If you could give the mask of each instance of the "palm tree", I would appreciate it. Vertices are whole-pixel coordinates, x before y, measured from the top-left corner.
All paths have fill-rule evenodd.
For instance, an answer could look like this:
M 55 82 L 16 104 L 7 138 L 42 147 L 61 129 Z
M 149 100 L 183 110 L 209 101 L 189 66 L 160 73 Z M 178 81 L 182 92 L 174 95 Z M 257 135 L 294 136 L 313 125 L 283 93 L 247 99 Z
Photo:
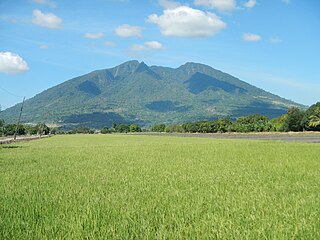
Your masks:
M 311 127 L 316 127 L 320 126 L 320 107 L 318 107 L 314 109 L 313 114 L 309 116 L 309 124 L 307 124 Z

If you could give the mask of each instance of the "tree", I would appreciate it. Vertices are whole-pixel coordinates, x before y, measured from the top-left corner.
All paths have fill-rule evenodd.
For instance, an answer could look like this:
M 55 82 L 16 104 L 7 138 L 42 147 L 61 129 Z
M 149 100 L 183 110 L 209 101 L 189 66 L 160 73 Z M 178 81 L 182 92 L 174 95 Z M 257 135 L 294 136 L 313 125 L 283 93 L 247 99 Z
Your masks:
M 219 132 L 224 133 L 222 132 L 227 132 L 232 124 L 231 120 L 227 118 L 225 118 L 223 119 L 214 120 L 213 123 L 213 132 Z
M 178 132 L 176 133 L 181 133 L 185 132 L 185 131 L 181 124 L 173 124 L 168 126 L 167 126 L 165 130 L 165 132 L 171 133 Z
M 4 135 L 9 136 L 11 136 L 15 134 L 16 126 L 18 125 L 14 124 L 9 124 L 5 126 L 4 131 Z M 26 128 L 22 125 L 19 125 L 17 129 L 17 135 L 25 135 L 27 131 L 26 132 Z
M 30 135 L 34 135 L 38 134 L 39 129 L 38 128 L 37 126 L 26 126 L 26 130 L 29 136 Z
M 287 122 L 288 114 L 284 114 L 280 116 L 272 119 L 271 122 L 272 125 L 271 130 L 278 132 L 287 132 L 288 130 L 288 126 Z
M 129 128 L 130 132 L 141 132 L 141 128 L 136 124 L 131 124 Z
M 0 135 L 1 137 L 4 133 L 4 128 L 5 124 L 4 120 L 0 119 Z
M 320 131 L 320 102 L 317 103 L 309 107 L 305 113 L 303 120 L 302 119 L 302 124 L 305 129 L 313 131 Z
M 154 132 L 164 132 L 166 127 L 166 125 L 164 124 L 155 124 L 157 125 L 153 125 L 151 128 L 151 131 Z
M 100 132 L 102 133 L 100 134 L 107 134 L 112 132 L 111 129 L 107 128 L 109 127 L 106 127 L 102 128 Z
M 50 128 L 46 125 L 42 123 L 40 123 L 36 125 L 31 125 L 25 126 L 26 130 L 26 132 L 30 135 L 48 135 L 50 132 Z
M 51 128 L 50 130 L 50 134 L 54 134 L 53 135 L 57 134 L 57 128 Z
M 127 124 L 121 123 L 123 124 L 121 124 L 117 126 L 116 125 L 115 131 L 116 129 L 116 132 L 122 133 L 126 133 L 130 131 L 130 126 Z
M 299 109 L 296 107 L 290 107 L 287 114 L 288 115 L 287 120 L 288 130 L 291 131 L 302 131 L 303 129 L 302 121 L 304 117 L 304 112 Z
M 235 131 L 240 132 L 261 132 L 266 131 L 266 127 L 268 122 L 269 122 L 269 118 L 260 114 L 253 114 L 255 115 L 243 116 L 238 118 L 236 122 L 232 127 Z
M 316 108 L 318 109 L 315 109 L 314 114 L 310 116 L 309 117 L 309 127 L 315 128 L 320 127 L 320 108 Z
M 199 127 L 198 132 L 206 133 L 210 133 L 213 132 L 213 124 L 211 122 L 207 121 L 201 121 L 203 122 L 199 122 Z
M 196 122 L 187 122 L 189 123 L 184 123 L 183 122 L 182 127 L 184 131 L 185 132 L 194 133 L 199 131 L 199 127 L 198 127 Z
M 50 133 L 50 129 L 47 125 L 40 123 L 36 125 L 36 127 L 38 130 L 37 134 L 42 135 L 48 135 Z

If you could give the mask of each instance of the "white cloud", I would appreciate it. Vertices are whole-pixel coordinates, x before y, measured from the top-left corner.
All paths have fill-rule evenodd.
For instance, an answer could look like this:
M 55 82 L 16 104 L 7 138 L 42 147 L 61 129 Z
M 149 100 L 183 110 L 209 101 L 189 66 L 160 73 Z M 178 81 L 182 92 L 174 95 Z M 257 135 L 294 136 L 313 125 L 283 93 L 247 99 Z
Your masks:
M 160 42 L 156 41 L 149 41 L 142 44 L 133 44 L 130 48 L 130 50 L 134 51 L 138 51 L 153 50 L 160 50 L 164 48 L 163 46 Z
M 218 10 L 219 11 L 223 12 L 228 11 L 232 11 L 236 9 L 236 1 L 234 0 L 196 0 L 194 1 L 195 5 L 204 6 L 209 8 L 213 8 Z
M 277 43 L 281 43 L 282 41 L 280 38 L 276 37 L 272 37 L 269 39 L 270 43 L 276 44 Z
M 282 2 L 286 4 L 290 4 L 290 0 L 282 0 Z
M 39 45 L 39 48 L 42 49 L 47 49 L 48 47 L 48 45 L 44 44 Z
M 121 37 L 141 37 L 141 34 L 142 28 L 138 26 L 131 26 L 127 24 L 123 24 L 123 25 L 117 27 L 114 32 L 115 32 L 115 34 Z
M 105 43 L 104 41 L 104 45 L 108 47 L 114 47 L 117 45 L 115 43 L 110 41 L 106 41 Z
M 166 9 L 171 9 L 176 8 L 182 5 L 178 2 L 171 1 L 167 0 L 159 0 L 158 2 L 160 6 L 161 6 Z
M 167 36 L 192 37 L 204 37 L 211 36 L 217 33 L 222 29 L 226 27 L 226 23 L 223 22 L 219 17 L 214 14 L 209 12 L 205 12 L 185 6 L 183 6 L 173 9 L 167 9 L 163 11 L 163 15 L 159 15 L 153 14 L 148 17 L 148 21 L 157 25 L 160 29 L 162 35 Z
M 145 42 L 145 46 L 150 49 L 156 49 L 154 50 L 158 49 L 162 49 L 163 47 L 163 46 L 160 42 L 156 41 L 147 41 L 149 42 Z
M 31 0 L 34 2 L 39 4 L 46 5 L 50 6 L 52 8 L 56 8 L 56 3 L 54 1 L 46 0 Z
M 247 42 L 256 42 L 261 40 L 261 36 L 256 34 L 250 33 L 244 33 L 242 37 L 243 40 Z
M 0 72 L 11 74 L 16 74 L 25 72 L 29 70 L 29 68 L 27 62 L 23 60 L 20 56 L 14 53 L 10 52 L 0 52 Z
M 33 11 L 33 17 L 32 22 L 37 25 L 48 28 L 54 29 L 58 29 L 62 27 L 62 19 L 58 17 L 52 13 L 42 13 L 39 9 L 38 11 L 37 9 Z
M 98 39 L 104 37 L 104 33 L 100 32 L 96 32 L 98 33 L 85 33 L 85 36 L 83 37 L 90 39 Z
M 243 5 L 247 8 L 251 8 L 255 6 L 256 4 L 256 0 L 250 0 Z

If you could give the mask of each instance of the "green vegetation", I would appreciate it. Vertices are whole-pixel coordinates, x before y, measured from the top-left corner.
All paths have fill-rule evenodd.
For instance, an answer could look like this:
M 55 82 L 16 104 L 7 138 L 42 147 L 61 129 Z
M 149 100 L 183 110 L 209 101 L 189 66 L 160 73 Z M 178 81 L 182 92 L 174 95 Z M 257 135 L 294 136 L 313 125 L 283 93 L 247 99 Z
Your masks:
M 100 133 L 104 134 L 113 133 L 120 133 L 137 132 L 141 132 L 141 129 L 139 125 L 137 124 L 126 124 L 122 123 L 118 125 L 115 123 L 113 123 L 113 127 L 110 128 L 106 127 L 102 128 L 100 131 Z M 59 133 L 75 134 L 78 133 L 87 133 L 91 134 L 99 132 L 99 131 L 92 129 L 88 128 L 90 127 L 85 127 L 81 126 L 69 131 L 60 131 Z
M 300 131 L 320 131 L 320 103 L 312 105 L 306 112 L 295 107 L 289 108 L 288 112 L 285 114 L 270 120 L 267 116 L 257 114 L 239 117 L 236 121 L 232 121 L 228 118 L 223 118 L 211 121 L 203 121 L 189 122 L 181 124 L 175 124 L 167 126 L 164 124 L 156 124 L 147 129 L 142 129 L 137 123 L 128 124 L 122 123 L 118 125 L 114 122 L 112 122 L 112 128 L 106 127 L 99 130 L 84 126 L 80 126 L 68 131 L 60 129 L 58 133 L 63 134 L 77 134 L 82 133 L 89 134 L 100 133 L 104 134 L 113 133 L 122 133 L 148 131 L 157 132 L 167 132 L 171 133 L 175 132 L 184 133 L 208 133 L 241 132 L 277 132 Z M 51 129 L 44 124 L 38 124 L 33 126 L 27 125 L 19 125 L 17 135 L 23 135 L 48 134 L 50 133 L 55 134 L 57 129 Z M 6 136 L 13 135 L 16 129 L 16 124 L 9 124 L 5 125 L 4 121 L 0 119 L 0 136 L 4 135 Z
M 111 128 L 112 122 L 129 124 L 136 123 L 143 127 L 148 127 L 158 123 L 171 124 L 188 122 L 206 119 L 211 120 L 229 117 L 233 119 L 243 116 L 255 114 L 261 114 L 273 118 L 286 113 L 288 108 L 293 106 L 302 108 L 306 107 L 257 88 L 230 75 L 202 64 L 192 63 L 187 63 L 175 69 L 157 66 L 148 66 L 142 62 L 134 61 L 129 61 L 113 68 L 95 71 L 72 79 L 49 89 L 25 101 L 22 117 L 22 123 L 33 123 L 44 122 L 49 124 L 53 123 L 63 125 L 65 129 L 71 129 L 75 127 L 82 126 L 98 129 L 105 127 Z M 8 123 L 15 123 L 20 110 L 21 104 L 17 105 L 2 112 L 1 117 Z
M 4 131 L 5 129 L 4 128 L 5 124 L 4 120 L 0 119 L 0 136 L 4 135 Z
M 31 125 L 24 125 L 20 124 L 17 129 L 17 125 L 15 124 L 5 124 L 5 122 L 4 121 L 0 119 L 0 137 L 3 136 L 13 136 L 16 131 L 17 135 L 47 135 L 50 133 L 54 134 L 56 131 L 56 129 L 52 128 L 50 129 L 47 125 L 43 124 Z
M 306 126 L 307 130 L 320 131 L 320 102 L 317 103 L 313 105 L 306 111 L 302 120 L 303 125 Z
M 320 171 L 320 149 L 318 144 L 302 143 L 290 143 L 270 141 L 227 140 L 120 135 L 61 135 L 50 138 L 0 147 L 0 239 L 320 239 Z
M 199 121 L 180 124 L 174 124 L 166 127 L 164 124 L 154 125 L 151 129 L 151 131 L 160 132 L 158 129 L 160 125 L 165 132 L 195 133 L 196 132 L 202 133 L 233 132 L 268 132 L 309 131 L 320 131 L 320 102 L 313 105 L 305 112 L 295 107 L 289 108 L 287 113 L 276 118 L 269 120 L 269 118 L 260 114 L 238 117 L 234 122 L 227 118 L 210 121 Z
M 166 128 L 165 124 L 155 124 L 157 125 L 153 125 L 151 128 L 151 131 L 154 132 L 165 132 L 165 128 Z

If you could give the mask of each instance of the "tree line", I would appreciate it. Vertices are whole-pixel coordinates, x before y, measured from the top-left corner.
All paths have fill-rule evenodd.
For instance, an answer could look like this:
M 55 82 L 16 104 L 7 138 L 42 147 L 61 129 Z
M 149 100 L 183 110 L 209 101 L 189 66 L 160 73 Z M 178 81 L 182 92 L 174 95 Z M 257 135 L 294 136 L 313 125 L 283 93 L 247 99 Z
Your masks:
M 320 131 L 320 102 L 319 102 L 309 107 L 305 112 L 295 107 L 289 108 L 287 113 L 275 118 L 271 119 L 264 115 L 258 114 L 240 117 L 233 121 L 228 118 L 223 118 L 210 121 L 199 121 L 168 125 L 162 124 L 156 124 L 147 129 L 143 129 L 137 124 L 127 124 L 123 123 L 119 124 L 113 122 L 111 127 L 105 127 L 99 130 L 90 128 L 85 126 L 80 126 L 71 130 L 61 130 L 54 128 L 50 128 L 44 124 L 38 124 L 33 126 L 29 125 L 25 125 L 7 124 L 2 120 L 0 118 L 0 136 L 7 136 L 14 135 L 15 131 L 17 131 L 17 135 L 43 135 L 59 133 L 62 134 L 73 134 L 82 133 L 89 134 L 100 133 L 104 134 L 113 133 L 123 133 L 147 131 L 155 132 L 182 133 L 213 133 L 236 132 L 244 133 L 251 132 L 267 132 L 310 131 Z
M 18 135 L 48 135 L 49 133 L 53 134 L 57 131 L 56 130 L 55 128 L 49 128 L 47 125 L 40 123 L 36 125 L 27 125 L 19 124 L 19 126 L 16 125 L 18 124 L 5 124 L 4 120 L 0 120 L 0 136 L 12 136 L 16 133 Z
M 310 107 L 305 111 L 298 109 L 300 108 L 293 107 L 289 108 L 287 113 L 275 118 L 270 119 L 266 116 L 259 114 L 239 117 L 234 121 L 228 118 L 224 118 L 211 121 L 198 121 L 179 124 L 174 124 L 166 126 L 165 124 L 156 124 L 151 127 L 151 131 L 156 132 L 167 132 L 171 133 L 175 132 L 182 133 L 211 133 L 238 132 L 242 133 L 253 132 L 281 132 L 296 131 L 294 132 L 303 131 L 320 131 L 320 101 Z
M 79 126 L 73 129 L 69 130 L 61 130 L 55 128 L 51 128 L 44 124 L 30 125 L 26 125 L 20 124 L 17 128 L 17 124 L 7 124 L 2 120 L 0 118 L 0 136 L 12 136 L 16 133 L 18 135 L 37 135 L 60 134 L 91 134 L 100 133 L 104 134 L 111 133 L 119 133 L 138 132 L 142 131 L 141 127 L 137 124 L 126 124 L 122 123 L 118 125 L 115 123 L 112 124 L 112 127 L 105 127 L 99 130 L 95 129 L 85 126 Z
M 92 134 L 99 133 L 103 134 L 114 133 L 121 133 L 136 132 L 140 132 L 142 131 L 141 127 L 137 124 L 128 124 L 122 123 L 118 125 L 114 122 L 112 123 L 112 127 L 105 127 L 99 130 L 90 128 L 85 126 L 80 126 L 71 130 L 65 131 L 59 130 L 58 133 L 63 134 L 80 134 L 78 133 L 87 134 Z

